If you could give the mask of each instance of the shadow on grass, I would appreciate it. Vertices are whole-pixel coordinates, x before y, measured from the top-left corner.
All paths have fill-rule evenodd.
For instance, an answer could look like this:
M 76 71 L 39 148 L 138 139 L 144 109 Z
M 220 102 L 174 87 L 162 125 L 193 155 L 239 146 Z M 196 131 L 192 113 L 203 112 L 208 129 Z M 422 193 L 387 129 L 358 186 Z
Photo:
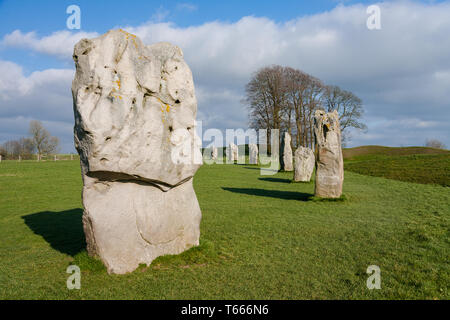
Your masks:
M 267 171 L 276 173 L 279 171 L 277 170 L 268 168 L 260 167 L 256 165 L 252 167 L 249 167 L 247 163 L 247 166 L 242 168 L 245 168 L 243 169 L 259 170 Z
M 236 188 L 222 187 L 222 189 L 228 191 L 238 193 L 258 196 L 271 197 L 280 199 L 293 200 L 305 201 L 309 201 L 313 196 L 312 194 L 299 192 L 288 191 L 270 190 L 264 189 L 242 188 Z
M 36 234 L 42 236 L 54 249 L 73 257 L 78 253 L 85 249 L 86 246 L 84 233 L 82 223 L 82 209 L 77 208 L 58 212 L 47 211 L 21 216 L 27 226 Z
M 258 178 L 259 180 L 271 182 L 286 183 L 291 183 L 292 181 L 291 179 L 275 178 L 271 178 L 267 177 L 269 178 Z

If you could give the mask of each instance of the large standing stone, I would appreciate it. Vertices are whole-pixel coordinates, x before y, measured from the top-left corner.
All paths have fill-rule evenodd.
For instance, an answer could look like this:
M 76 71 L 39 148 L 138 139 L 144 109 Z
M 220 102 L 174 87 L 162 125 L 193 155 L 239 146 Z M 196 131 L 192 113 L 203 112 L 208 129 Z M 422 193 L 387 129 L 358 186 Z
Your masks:
M 315 195 L 319 197 L 328 198 L 337 198 L 341 196 L 344 176 L 343 162 L 343 158 L 341 146 L 341 133 L 340 129 L 339 116 L 336 110 L 329 113 L 318 109 L 315 114 L 314 121 L 316 164 Z
M 169 43 L 158 43 L 146 46 L 137 37 L 122 30 L 114 30 L 94 39 L 83 39 L 76 44 L 73 57 L 76 65 L 76 72 L 72 86 L 75 120 L 74 135 L 76 148 L 80 156 L 83 185 L 82 199 L 84 207 L 83 224 L 87 242 L 88 253 L 101 258 L 110 273 L 124 273 L 132 271 L 142 263 L 149 265 L 156 257 L 167 254 L 177 254 L 199 243 L 201 213 L 192 183 L 192 178 L 201 164 L 200 142 L 195 133 L 195 121 L 197 105 L 191 71 L 184 61 L 181 49 Z
M 281 168 L 279 169 L 286 171 L 293 171 L 293 155 L 291 145 L 291 137 L 288 132 L 286 132 L 282 135 L 281 146 L 282 154 L 280 160 L 280 164 Z
M 249 145 L 249 164 L 258 164 L 258 147 L 256 144 L 252 143 L 250 144 Z
M 298 182 L 299 181 L 305 182 L 309 182 L 311 178 L 314 169 L 315 163 L 315 159 L 313 151 L 309 148 L 304 147 L 300 146 L 294 153 L 294 181 Z

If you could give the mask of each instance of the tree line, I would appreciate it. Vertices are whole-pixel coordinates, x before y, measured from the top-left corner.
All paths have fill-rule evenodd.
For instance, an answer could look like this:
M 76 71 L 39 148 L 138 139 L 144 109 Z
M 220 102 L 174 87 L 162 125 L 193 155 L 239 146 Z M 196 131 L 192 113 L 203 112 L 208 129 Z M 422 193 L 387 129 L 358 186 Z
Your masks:
M 0 154 L 3 159 L 18 159 L 20 155 L 20 159 L 31 159 L 34 153 L 36 153 L 38 161 L 44 156 L 57 153 L 59 150 L 60 143 L 58 138 L 50 134 L 40 121 L 32 120 L 29 126 L 29 137 L 23 137 L 19 139 L 7 141 L 0 146 Z
M 314 114 L 316 110 L 321 109 L 329 112 L 335 110 L 339 112 L 343 143 L 349 138 L 348 129 L 353 128 L 365 130 L 366 126 L 361 120 L 363 113 L 363 104 L 361 99 L 351 92 L 332 85 L 326 85 L 319 79 L 300 70 L 289 67 L 274 65 L 259 69 L 247 84 L 245 89 L 246 95 L 244 102 L 248 106 L 249 118 L 249 127 L 256 129 L 267 129 L 269 135 L 271 129 L 278 129 L 282 132 L 288 132 L 292 138 L 292 143 L 294 147 L 303 146 L 313 148 L 314 140 L 313 126 Z
M 427 139 L 425 143 L 425 147 L 427 147 L 439 149 L 446 149 L 446 147 L 444 143 L 437 139 Z

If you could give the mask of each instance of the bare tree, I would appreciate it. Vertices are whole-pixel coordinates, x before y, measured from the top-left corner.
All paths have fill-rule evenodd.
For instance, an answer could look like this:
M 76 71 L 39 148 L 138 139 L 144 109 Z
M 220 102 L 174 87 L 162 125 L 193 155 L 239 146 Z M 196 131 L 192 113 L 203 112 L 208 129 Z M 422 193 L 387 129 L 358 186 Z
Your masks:
M 426 147 L 428 147 L 440 149 L 446 149 L 446 146 L 440 141 L 436 139 L 428 139 L 425 144 Z
M 346 128 L 350 128 L 350 127 L 363 130 L 367 129 L 366 125 L 360 121 L 364 112 L 362 103 L 361 99 L 351 92 L 342 89 L 337 86 L 326 86 L 324 91 L 323 98 L 323 103 L 326 111 L 329 112 L 334 110 L 338 111 L 340 117 L 340 121 L 341 131 L 344 132 Z
M 363 107 L 361 99 L 351 92 L 343 90 L 336 86 L 325 86 L 322 81 L 300 70 L 276 65 L 258 70 L 246 86 L 246 98 L 243 102 L 247 104 L 249 111 L 249 125 L 255 129 L 268 129 L 268 135 L 271 128 L 287 131 L 293 137 L 292 142 L 297 147 L 301 145 L 312 148 L 314 144 L 313 123 L 314 112 L 318 109 L 324 109 L 328 112 L 337 110 L 340 116 L 340 123 L 343 137 L 348 137 L 348 128 L 367 129 L 366 125 L 361 120 L 363 113 Z
M 19 158 L 19 156 L 23 159 L 29 159 L 34 151 L 34 147 L 31 139 L 22 137 L 18 140 L 9 140 L 2 144 L 1 149 L 1 153 L 3 157 L 8 158 L 15 159 Z
M 30 159 L 35 150 L 33 142 L 30 138 L 25 138 L 23 137 L 18 140 L 19 153 L 23 159 Z
M 15 149 L 15 144 L 13 140 L 11 140 L 4 142 L 2 145 L 2 153 L 4 154 L 5 158 L 8 157 L 13 156 Z
M 6 159 L 7 155 L 7 153 L 3 146 L 3 145 L 4 144 L 0 145 L 0 156 L 4 159 Z
M 321 104 L 322 91 L 324 86 L 320 80 L 299 70 L 294 69 L 286 66 L 283 71 L 287 101 L 283 110 L 285 115 L 286 130 L 296 139 L 291 142 L 297 146 L 302 145 L 312 147 L 313 143 L 312 120 L 315 111 Z
M 322 103 L 322 98 L 324 87 L 323 83 L 318 79 L 312 76 L 308 76 L 308 82 L 306 100 L 306 108 L 304 124 L 304 129 L 306 134 L 304 136 L 304 146 L 308 146 L 313 150 L 314 140 L 313 124 L 315 111 L 321 107 Z
M 306 94 L 308 86 L 309 75 L 299 70 L 294 69 L 289 67 L 285 69 L 286 85 L 288 104 L 287 111 L 292 114 L 294 120 L 295 136 L 295 142 L 296 146 L 300 145 L 303 141 L 303 137 L 306 131 L 303 125 L 304 121 L 305 111 L 307 103 Z
M 33 145 L 37 152 L 38 161 L 40 160 L 42 155 L 46 155 L 50 154 L 55 153 L 59 150 L 59 140 L 57 137 L 51 136 L 49 132 L 46 130 L 41 122 L 36 120 L 31 120 L 30 125 L 29 132 L 31 136 L 31 140 Z
M 271 129 L 282 129 L 284 124 L 283 117 L 285 115 L 286 101 L 286 88 L 283 74 L 284 70 L 282 66 L 276 66 L 265 67 L 257 71 L 246 86 L 246 97 L 244 101 L 248 106 L 250 122 L 250 127 L 256 129 L 268 129 L 267 134 L 269 135 Z M 268 135 L 267 140 L 270 141 Z

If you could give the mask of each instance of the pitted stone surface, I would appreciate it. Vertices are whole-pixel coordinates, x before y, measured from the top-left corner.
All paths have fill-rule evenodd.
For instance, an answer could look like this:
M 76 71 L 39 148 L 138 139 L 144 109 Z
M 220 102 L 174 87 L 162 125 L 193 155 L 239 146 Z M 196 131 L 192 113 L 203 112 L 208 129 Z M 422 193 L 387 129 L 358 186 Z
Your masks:
M 300 146 L 294 153 L 294 181 L 299 182 L 299 181 L 304 182 L 309 182 L 311 179 L 315 164 L 315 159 L 314 154 L 312 150 L 308 148 Z
M 256 144 L 252 143 L 250 143 L 249 146 L 249 164 L 258 164 L 258 147 Z
M 343 158 L 341 144 L 341 133 L 339 120 L 339 116 L 336 110 L 332 112 L 327 113 L 321 110 L 317 110 L 315 114 L 314 123 L 315 145 L 316 170 L 315 189 L 315 195 L 319 197 L 328 198 L 338 198 L 342 195 L 342 191 L 344 176 Z
M 213 146 L 211 150 L 211 159 L 213 160 L 217 160 L 218 156 L 218 151 L 217 147 L 215 147 Z
M 83 180 L 83 204 L 85 209 L 83 219 L 89 254 L 99 256 L 111 273 L 125 273 L 133 270 L 141 263 L 150 264 L 158 255 L 179 253 L 198 244 L 201 213 L 192 184 L 192 178 L 201 164 L 200 142 L 195 133 L 195 121 L 197 105 L 191 71 L 184 61 L 181 49 L 169 43 L 158 43 L 146 46 L 135 36 L 122 30 L 114 30 L 94 39 L 84 39 L 76 44 L 73 55 L 76 66 L 76 73 L 72 85 L 75 120 L 75 145 L 80 155 Z
M 228 162 L 231 162 L 238 161 L 238 154 L 239 156 L 238 146 L 233 143 L 230 143 L 228 148 L 227 149 L 227 158 Z
M 291 137 L 289 133 L 285 132 L 282 137 L 281 147 L 282 153 L 280 164 L 281 168 L 281 170 L 288 171 L 293 171 L 293 155 L 291 145 Z

